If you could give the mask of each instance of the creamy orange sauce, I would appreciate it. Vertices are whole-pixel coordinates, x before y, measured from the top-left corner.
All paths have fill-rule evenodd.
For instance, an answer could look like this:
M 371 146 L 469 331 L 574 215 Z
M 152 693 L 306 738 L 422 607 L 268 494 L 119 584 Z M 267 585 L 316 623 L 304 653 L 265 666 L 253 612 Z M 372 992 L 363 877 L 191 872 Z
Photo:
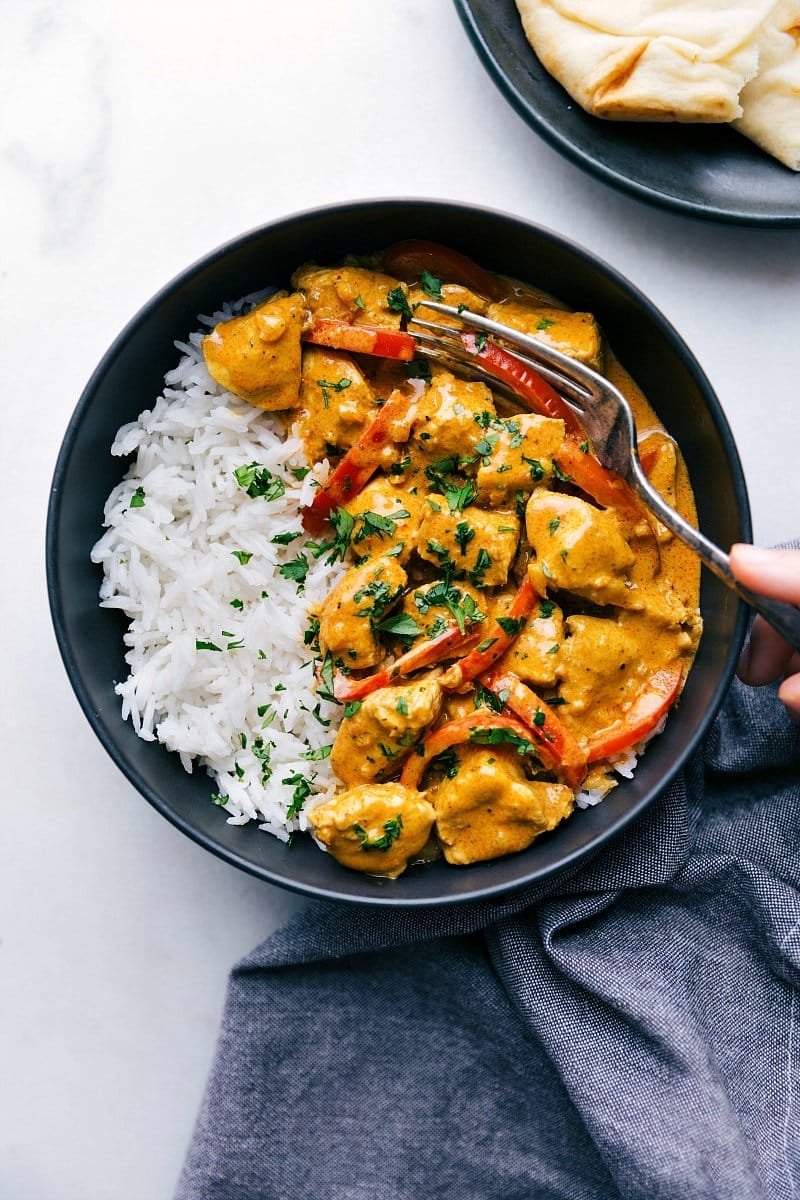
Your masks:
M 592 456 L 588 442 L 578 446 L 556 414 L 519 414 L 489 388 L 431 363 L 401 419 L 383 442 L 372 479 L 357 495 L 339 497 L 334 539 L 353 564 L 316 613 L 319 663 L 350 686 L 377 681 L 345 709 L 330 761 L 343 786 L 334 799 L 309 812 L 309 824 L 329 852 L 350 868 L 391 877 L 440 848 L 449 862 L 462 865 L 518 851 L 571 814 L 578 787 L 607 791 L 614 786 L 613 758 L 653 728 L 642 726 L 643 701 L 653 694 L 674 700 L 690 667 L 699 636 L 699 561 L 637 504 L 597 491 L 583 468 Z M 297 291 L 270 299 L 246 317 L 217 326 L 204 346 L 210 373 L 254 404 L 274 408 L 278 396 L 304 438 L 309 461 L 329 458 L 334 467 L 370 428 L 387 399 L 407 389 L 407 368 L 398 361 L 300 341 L 323 320 L 352 328 L 398 331 L 414 305 L 430 294 L 416 279 L 406 283 L 361 266 L 322 269 L 305 265 L 292 277 Z M 627 398 L 636 417 L 643 463 L 657 489 L 692 523 L 697 516 L 684 460 L 641 392 L 606 344 L 592 314 L 574 313 L 534 287 L 495 277 L 491 297 L 442 277 L 442 299 L 481 311 L 544 340 L 605 373 Z M 414 669 L 393 675 L 394 661 L 417 650 Z M 428 653 L 448 630 L 455 639 L 447 654 Z M 465 665 L 480 658 L 482 669 L 464 674 Z

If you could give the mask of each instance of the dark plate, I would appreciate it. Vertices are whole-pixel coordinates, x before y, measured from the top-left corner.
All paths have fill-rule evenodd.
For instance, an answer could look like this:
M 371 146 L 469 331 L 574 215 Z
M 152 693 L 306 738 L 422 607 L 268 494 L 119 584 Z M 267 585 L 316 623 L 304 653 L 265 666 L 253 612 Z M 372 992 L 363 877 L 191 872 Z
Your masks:
M 603 181 L 644 200 L 699 217 L 754 226 L 800 227 L 800 177 L 727 126 L 606 122 L 588 115 L 544 69 L 526 39 L 514 0 L 455 0 L 456 8 L 482 62 L 504 95 L 535 131 L 568 158 Z
M 678 710 L 644 757 L 634 779 L 621 785 L 599 807 L 577 814 L 522 854 L 467 868 L 451 868 L 442 863 L 411 869 L 397 881 L 387 882 L 346 871 L 304 837 L 289 848 L 254 827 L 232 827 L 208 800 L 214 787 L 204 771 L 186 775 L 177 757 L 156 744 L 141 741 L 122 718 L 113 683 L 125 676 L 121 614 L 97 607 L 101 572 L 89 562 L 90 549 L 101 532 L 104 500 L 126 468 L 108 452 L 117 429 L 152 403 L 178 356 L 173 343 L 197 327 L 197 314 L 272 283 L 284 284 L 293 268 L 304 261 L 333 262 L 348 252 L 365 253 L 410 236 L 433 237 L 475 257 L 486 267 L 531 280 L 575 306 L 596 312 L 617 352 L 682 447 L 696 487 L 702 528 L 722 546 L 750 537 L 749 510 L 740 464 L 727 423 L 708 381 L 681 338 L 649 301 L 613 270 L 556 235 L 511 216 L 451 203 L 401 200 L 360 202 L 291 217 L 247 234 L 208 255 L 164 288 L 137 314 L 108 351 L 86 387 L 67 430 L 54 475 L 47 530 L 48 587 L 54 625 L 66 669 L 79 700 L 102 744 L 135 787 L 170 821 L 216 854 L 264 879 L 308 894 L 355 901 L 400 904 L 454 902 L 506 891 L 572 864 L 622 829 L 660 793 L 690 755 L 721 702 L 743 638 L 743 613 L 730 593 L 714 576 L 704 576 L 701 601 L 707 629 Z

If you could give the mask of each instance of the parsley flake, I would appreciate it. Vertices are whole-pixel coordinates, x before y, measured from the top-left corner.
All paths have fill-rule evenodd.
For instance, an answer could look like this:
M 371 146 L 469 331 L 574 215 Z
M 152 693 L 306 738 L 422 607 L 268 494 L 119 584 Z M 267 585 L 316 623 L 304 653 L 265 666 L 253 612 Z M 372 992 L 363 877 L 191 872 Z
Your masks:
M 400 836 L 403 826 L 402 814 L 398 813 L 396 817 L 391 818 L 383 824 L 383 835 L 371 842 L 367 832 L 359 823 L 351 826 L 358 836 L 361 842 L 360 848 L 365 851 L 371 851 L 376 850 L 387 851 Z

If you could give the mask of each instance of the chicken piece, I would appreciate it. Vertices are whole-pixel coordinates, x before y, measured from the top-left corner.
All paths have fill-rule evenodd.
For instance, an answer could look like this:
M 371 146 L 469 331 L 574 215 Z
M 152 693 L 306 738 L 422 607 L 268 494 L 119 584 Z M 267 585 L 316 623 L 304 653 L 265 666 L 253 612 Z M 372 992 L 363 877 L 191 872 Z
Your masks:
M 389 306 L 389 293 L 399 288 L 407 296 L 407 285 L 379 272 L 359 267 L 320 268 L 312 264 L 305 264 L 292 275 L 292 284 L 303 293 L 308 307 L 314 318 L 344 320 L 351 324 L 366 324 L 383 328 L 399 329 L 402 314 Z
M 300 430 L 310 461 L 319 461 L 326 457 L 328 446 L 348 448 L 354 443 L 378 411 L 375 394 L 356 362 L 346 353 L 306 345 L 303 351 L 300 390 L 300 406 L 303 411 L 300 420 Z
M 458 768 L 452 778 L 446 778 L 429 791 L 436 813 L 436 829 L 447 861 L 457 866 L 495 858 L 527 848 L 542 833 L 552 829 L 573 810 L 573 792 L 565 785 L 527 780 L 521 758 L 512 750 L 499 746 L 489 748 L 466 746 L 457 750 Z
M 522 681 L 537 687 L 553 687 L 557 681 L 557 672 L 564 635 L 564 622 L 562 610 L 550 600 L 541 601 L 537 614 L 530 618 L 517 638 L 498 664 L 498 669 L 515 673 Z
M 412 311 L 432 298 L 452 307 L 464 306 L 471 311 L 483 315 L 486 311 L 488 301 L 461 284 L 441 283 L 441 297 L 433 296 L 419 285 L 412 287 L 409 293 L 409 301 Z M 452 326 L 454 318 L 426 307 L 419 315 L 426 320 L 434 323 Z
M 406 573 L 394 558 L 380 557 L 350 569 L 339 581 L 325 600 L 320 611 L 320 646 L 323 654 L 330 652 L 336 664 L 353 669 L 360 669 L 376 665 L 386 655 L 374 629 L 391 606 L 398 600 L 407 581 Z
M 412 431 L 412 442 L 433 458 L 475 455 L 475 449 L 483 434 L 483 426 L 496 415 L 492 394 L 485 384 L 458 379 L 448 372 L 439 372 L 433 375 L 431 385 L 420 398 Z
M 351 541 L 352 550 L 359 559 L 390 555 L 403 565 L 407 562 L 416 544 L 424 506 L 420 497 L 395 486 L 383 477 L 368 484 L 355 499 L 345 506 L 355 520 Z
M 559 665 L 560 695 L 568 703 L 558 712 L 569 721 L 591 711 L 593 728 L 602 727 L 614 720 L 641 689 L 655 667 L 648 654 L 643 654 L 641 637 L 648 631 L 640 629 L 638 637 L 621 621 L 592 616 L 574 615 L 566 619 L 567 635 L 563 642 Z
M 530 492 L 553 471 L 552 459 L 563 442 L 565 431 L 564 421 L 537 415 L 521 415 L 516 417 L 495 420 L 486 429 L 476 448 L 482 460 L 477 473 L 478 494 L 492 505 L 512 503 L 517 491 Z
M 474 586 L 480 588 L 496 587 L 505 584 L 517 549 L 520 530 L 519 520 L 514 512 L 484 510 L 474 507 L 467 507 L 461 512 L 451 513 L 444 496 L 432 495 L 427 498 L 429 508 L 420 525 L 417 551 L 421 557 L 443 569 L 451 568 L 459 579 L 467 577 Z
M 454 584 L 444 580 L 438 580 L 432 583 L 422 585 L 405 596 L 403 602 L 403 612 L 414 620 L 423 632 L 421 641 L 434 637 L 459 620 L 476 624 L 486 617 L 486 601 L 476 589 L 465 583 Z
M 364 783 L 399 772 L 399 768 L 422 733 L 438 716 L 442 706 L 442 690 L 434 679 L 424 679 L 407 685 L 382 688 L 368 695 L 352 715 L 343 719 L 331 753 L 331 767 L 347 786 Z
M 525 303 L 518 300 L 505 300 L 487 307 L 486 316 L 538 339 L 567 355 L 598 370 L 602 369 L 602 337 L 594 317 L 587 312 L 572 312 L 552 306 Z
M 334 800 L 319 805 L 308 813 L 309 824 L 315 836 L 343 866 L 377 876 L 395 878 L 405 870 L 410 860 L 419 854 L 429 839 L 435 815 L 433 807 L 420 793 L 395 782 L 391 783 L 361 785 L 340 793 Z
M 549 586 L 568 591 L 601 605 L 612 604 L 626 606 L 636 590 L 626 574 L 634 564 L 634 554 L 622 535 L 617 517 L 613 511 L 597 509 L 580 498 L 539 489 L 532 494 L 526 509 L 526 526 L 532 554 L 528 569 L 532 585 L 541 594 L 545 594 Z
M 301 358 L 300 338 L 306 316 L 306 311 L 302 296 L 295 294 L 272 297 L 246 314 L 218 324 L 201 342 L 208 373 L 225 389 L 257 407 L 273 411 L 297 408 L 299 401 Z

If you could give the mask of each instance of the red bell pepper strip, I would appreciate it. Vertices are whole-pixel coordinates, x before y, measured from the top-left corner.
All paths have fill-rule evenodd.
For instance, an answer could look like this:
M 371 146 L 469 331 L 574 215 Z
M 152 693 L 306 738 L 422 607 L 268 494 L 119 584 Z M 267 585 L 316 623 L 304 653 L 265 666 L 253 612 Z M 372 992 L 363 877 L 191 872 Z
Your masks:
M 455 691 L 484 672 L 504 654 L 519 634 L 527 618 L 531 613 L 539 597 L 526 574 L 507 611 L 500 619 L 510 619 L 517 623 L 516 631 L 507 632 L 495 618 L 489 626 L 488 634 L 471 652 L 450 667 L 439 681 L 446 691 Z
M 684 676 L 682 668 L 675 667 L 658 670 L 619 721 L 594 735 L 588 742 L 588 759 L 590 763 L 603 760 L 637 743 L 653 730 L 672 705 L 680 692 Z
M 489 339 L 479 351 L 475 333 L 461 333 L 462 344 L 496 377 L 511 387 L 532 410 L 542 415 L 564 421 L 567 436 L 558 453 L 557 463 L 562 472 L 583 491 L 604 507 L 614 507 L 633 519 L 641 519 L 643 514 L 641 506 L 626 482 L 602 466 L 588 449 L 581 449 L 586 443 L 586 435 L 577 417 L 557 392 L 536 371 L 507 350 Z
M 379 466 L 384 449 L 393 442 L 393 427 L 409 419 L 418 394 L 416 388 L 409 385 L 395 389 L 372 421 L 316 493 L 312 503 L 302 511 L 302 524 L 307 531 L 316 534 L 321 532 L 332 511 L 353 499 L 364 487 Z
M 473 626 L 466 625 L 462 632 L 454 622 L 435 638 L 422 642 L 401 656 L 392 664 L 372 675 L 356 680 L 338 673 L 334 680 L 334 696 L 341 701 L 360 699 L 380 688 L 387 687 L 400 676 L 408 675 L 424 667 L 431 666 L 461 649 L 468 649 L 479 637 Z
M 619 476 L 603 467 L 590 452 L 582 450 L 575 437 L 567 436 L 555 456 L 558 467 L 567 478 L 604 508 L 614 508 L 623 515 L 637 521 L 649 518 L 627 483 Z
M 573 789 L 577 789 L 586 775 L 587 757 L 579 742 L 555 712 L 511 671 L 496 670 L 480 679 L 481 684 L 496 695 L 526 725 L 530 737 L 537 745 L 544 765 L 556 769 Z
M 384 251 L 382 258 L 383 268 L 388 274 L 408 282 L 418 281 L 424 269 L 443 282 L 460 284 L 481 295 L 497 301 L 504 299 L 509 295 L 509 288 L 496 276 L 486 271 L 466 256 L 442 244 L 421 240 L 408 240 L 397 243 Z
M 384 329 L 363 324 L 353 324 L 335 319 L 322 318 L 315 321 L 303 339 L 311 343 L 340 350 L 411 362 L 416 353 L 416 344 L 414 338 L 404 331 Z
M 566 431 L 583 439 L 585 434 L 577 416 L 550 384 L 531 367 L 511 352 L 488 338 L 478 349 L 477 334 L 470 332 L 461 332 L 461 340 L 466 350 L 480 360 L 483 366 L 494 376 L 505 383 L 523 399 L 532 410 L 544 416 L 564 420 Z
M 506 730 L 526 741 L 531 741 L 530 730 L 515 717 L 483 711 L 478 711 L 470 715 L 452 720 L 428 735 L 417 749 L 405 762 L 400 777 L 400 783 L 409 788 L 418 788 L 432 759 L 454 745 L 470 742 L 473 732 L 487 730 Z

